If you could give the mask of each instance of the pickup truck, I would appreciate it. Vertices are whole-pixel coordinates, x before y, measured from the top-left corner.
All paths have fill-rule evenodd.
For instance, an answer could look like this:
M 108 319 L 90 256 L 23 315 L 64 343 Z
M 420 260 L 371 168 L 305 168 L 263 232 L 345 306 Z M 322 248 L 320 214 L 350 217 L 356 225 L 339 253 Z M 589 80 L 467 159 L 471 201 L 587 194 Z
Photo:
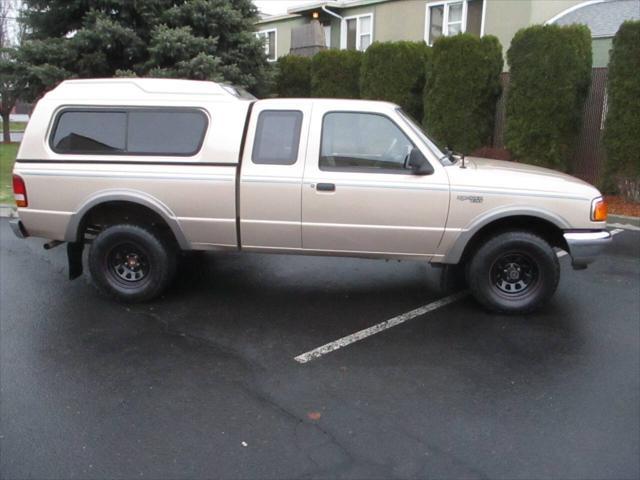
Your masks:
M 256 99 L 233 86 L 208 82 L 161 79 L 88 79 L 65 81 L 44 96 L 35 107 L 15 162 L 13 184 L 18 216 L 10 223 L 17 236 L 47 238 L 46 249 L 66 241 L 71 279 L 83 274 L 83 247 L 89 246 L 86 264 L 98 289 L 124 302 L 146 301 L 159 295 L 171 283 L 179 251 L 198 250 L 266 252 L 412 260 L 432 263 L 465 282 L 480 304 L 499 313 L 529 313 L 550 298 L 558 286 L 560 269 L 556 248 L 569 252 L 574 268 L 584 268 L 612 238 L 606 228 L 606 205 L 597 189 L 569 175 L 524 164 L 457 156 L 442 148 L 398 106 L 387 102 L 331 99 Z

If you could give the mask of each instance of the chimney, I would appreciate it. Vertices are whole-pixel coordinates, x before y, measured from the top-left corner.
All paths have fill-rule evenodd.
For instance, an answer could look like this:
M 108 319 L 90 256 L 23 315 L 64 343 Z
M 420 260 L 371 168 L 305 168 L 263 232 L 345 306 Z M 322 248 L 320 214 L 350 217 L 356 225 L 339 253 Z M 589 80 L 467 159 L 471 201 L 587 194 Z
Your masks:
M 313 18 L 308 24 L 293 29 L 291 33 L 291 46 L 290 53 L 294 55 L 305 56 L 312 56 L 322 50 L 326 49 L 324 30 L 318 19 Z

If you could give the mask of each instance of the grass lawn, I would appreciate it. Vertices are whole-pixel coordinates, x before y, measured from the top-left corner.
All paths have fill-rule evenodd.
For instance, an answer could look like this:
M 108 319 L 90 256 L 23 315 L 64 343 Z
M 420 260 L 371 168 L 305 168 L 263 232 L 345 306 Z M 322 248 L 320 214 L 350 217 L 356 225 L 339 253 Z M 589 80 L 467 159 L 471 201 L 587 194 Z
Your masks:
M 10 122 L 10 131 L 13 132 L 24 132 L 25 128 L 26 128 L 27 122 Z M 0 121 L 0 129 L 2 126 L 3 122 Z
M 8 144 L 0 143 L 0 204 L 8 204 L 13 205 L 14 201 L 12 187 L 12 169 L 19 145 L 18 143 L 10 143 Z

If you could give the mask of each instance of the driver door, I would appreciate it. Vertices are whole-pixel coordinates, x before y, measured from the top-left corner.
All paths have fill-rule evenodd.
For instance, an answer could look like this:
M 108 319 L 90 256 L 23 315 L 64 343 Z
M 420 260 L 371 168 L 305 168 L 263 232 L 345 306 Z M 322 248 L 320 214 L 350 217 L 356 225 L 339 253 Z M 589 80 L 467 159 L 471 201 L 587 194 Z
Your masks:
M 302 195 L 302 249 L 337 253 L 382 254 L 393 256 L 430 256 L 435 253 L 443 234 L 448 211 L 449 187 L 446 173 L 439 165 L 431 175 L 417 175 L 405 166 L 408 154 L 419 142 L 412 132 L 403 130 L 393 111 L 386 114 L 375 112 L 332 111 L 314 106 L 309 145 L 303 180 Z

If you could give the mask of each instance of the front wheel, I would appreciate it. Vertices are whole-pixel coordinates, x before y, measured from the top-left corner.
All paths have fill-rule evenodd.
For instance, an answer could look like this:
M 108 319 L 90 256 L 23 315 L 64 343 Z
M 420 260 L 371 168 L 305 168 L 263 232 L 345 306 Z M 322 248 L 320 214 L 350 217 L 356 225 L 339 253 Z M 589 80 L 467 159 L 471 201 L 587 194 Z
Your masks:
M 175 272 L 176 260 L 173 250 L 163 238 L 149 230 L 140 226 L 124 224 L 111 226 L 100 232 L 91 244 L 88 260 L 90 273 L 95 284 L 104 293 L 124 302 L 140 302 L 155 298 L 168 286 Z
M 528 232 L 512 231 L 503 233 L 491 238 L 481 245 L 470 261 L 467 272 L 467 281 L 472 294 L 479 302 L 492 311 L 511 314 L 528 313 L 538 308 L 552 297 L 558 285 L 560 270 L 558 259 L 552 247 L 543 238 Z

